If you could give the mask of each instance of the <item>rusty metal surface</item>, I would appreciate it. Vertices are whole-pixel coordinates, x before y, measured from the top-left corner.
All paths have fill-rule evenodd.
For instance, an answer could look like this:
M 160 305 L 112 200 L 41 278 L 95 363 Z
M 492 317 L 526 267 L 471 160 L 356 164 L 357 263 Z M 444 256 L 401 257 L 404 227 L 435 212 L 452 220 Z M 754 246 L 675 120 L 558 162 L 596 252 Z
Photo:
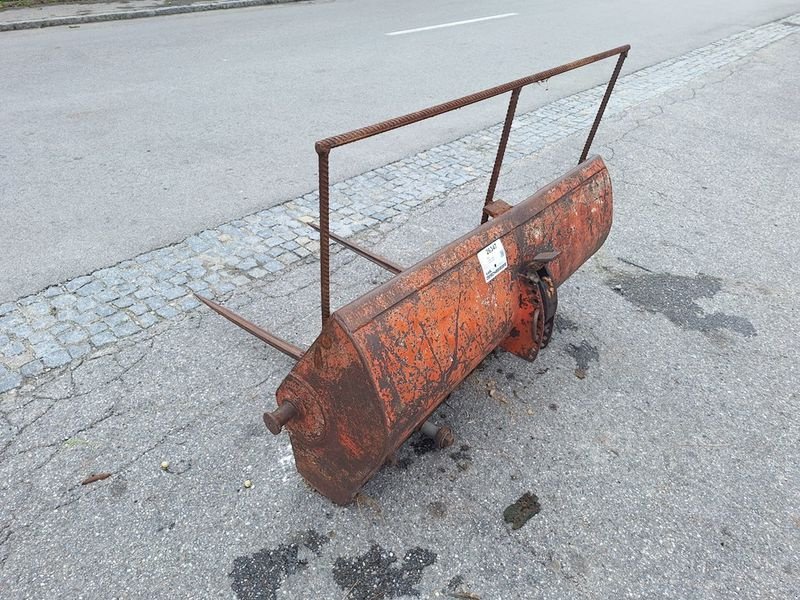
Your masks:
M 254 336 L 285 354 L 296 360 L 300 359 L 304 353 L 302 349 L 291 343 L 276 336 L 230 310 L 198 294 L 194 294 L 197 299 L 219 314 Z
M 630 46 L 626 45 L 442 104 L 317 142 L 319 177 L 319 225 L 311 224 L 320 234 L 321 333 L 307 351 L 273 335 L 222 306 L 198 295 L 200 301 L 258 338 L 298 361 L 276 392 L 278 409 L 263 414 L 264 423 L 273 434 L 289 430 L 297 469 L 311 486 L 338 504 L 346 504 L 414 431 L 421 430 L 441 448 L 452 444 L 454 437 L 448 426 L 437 427 L 427 420 L 435 409 L 491 351 L 499 347 L 526 360 L 534 360 L 552 336 L 558 286 L 598 250 L 608 235 L 612 221 L 612 190 L 607 168 L 600 157 L 585 159 Z M 481 216 L 481 225 L 408 269 L 330 232 L 329 156 L 331 149 L 439 115 L 511 91 L 511 95 Z M 514 207 L 494 196 L 522 87 L 613 56 L 619 57 L 586 141 L 578 166 Z M 331 314 L 330 307 L 330 239 L 395 274 L 392 279 Z
M 502 165 L 519 95 L 523 87 L 544 81 L 553 77 L 615 56 L 619 57 L 585 144 L 579 162 L 583 162 L 587 156 L 606 106 L 624 61 L 630 49 L 628 44 L 586 57 L 497 86 L 395 118 L 317 141 L 315 147 L 318 157 L 319 179 L 320 245 L 320 283 L 321 315 L 323 326 L 330 315 L 330 194 L 329 184 L 330 151 L 335 148 L 406 126 L 510 92 L 511 96 L 486 197 L 485 204 L 491 203 Z M 484 211 L 481 215 L 481 223 L 485 223 L 488 217 Z
M 267 428 L 272 434 L 277 435 L 281 432 L 284 425 L 290 420 L 294 418 L 298 415 L 298 411 L 296 407 L 290 400 L 282 404 L 275 410 L 271 412 L 264 412 L 263 419 Z
M 513 121 L 515 115 L 519 97 L 522 88 L 519 87 L 512 90 L 503 127 L 493 168 L 491 175 L 486 197 L 484 203 L 484 208 L 490 204 L 493 200 L 503 161 Z M 484 209 L 481 219 L 481 223 L 485 223 L 490 217 Z
M 461 108 L 521 88 L 614 56 L 625 54 L 630 50 L 630 45 L 623 45 L 546 70 L 503 84 L 490 88 L 453 100 L 395 118 L 324 139 L 316 142 L 315 147 L 318 154 L 331 151 L 331 149 L 358 141 Z
M 327 150 L 323 152 L 318 151 L 319 202 L 320 248 L 320 274 L 321 316 L 323 327 L 330 315 L 330 231 L 329 184 L 329 154 Z
M 453 433 L 450 427 L 445 425 L 437 426 L 429 420 L 426 421 L 420 426 L 419 431 L 434 441 L 435 446 L 439 449 L 442 449 L 453 445 L 455 438 Z
M 488 217 L 495 218 L 500 215 L 506 212 L 512 208 L 509 204 L 502 200 L 494 200 L 489 202 L 484 205 L 484 215 Z
M 607 105 L 619 75 L 624 62 L 627 57 L 628 49 L 620 53 L 620 54 L 611 77 L 608 83 L 602 100 L 597 112 L 589 133 L 585 142 L 584 147 L 578 161 L 578 165 L 587 158 L 592 144 Z
M 331 314 L 321 333 L 276 392 L 279 405 L 291 403 L 298 413 L 284 424 L 290 433 L 298 470 L 313 487 L 339 504 L 349 503 L 357 491 L 430 415 L 450 392 L 498 345 L 528 359 L 534 359 L 546 339 L 546 289 L 553 290 L 600 247 L 611 228 L 612 196 L 609 176 L 601 158 L 594 157 L 500 216 L 446 246 L 369 293 Z M 475 254 L 496 240 L 502 240 L 509 266 L 488 283 Z M 543 273 L 551 280 L 538 285 L 536 278 Z
M 542 189 L 504 214 L 446 245 L 434 254 L 400 274 L 388 282 L 368 292 L 362 299 L 368 299 L 383 310 L 429 284 L 437 274 L 448 271 L 494 241 L 519 227 L 541 213 L 543 209 L 566 197 L 570 192 L 589 186 L 592 194 L 599 197 L 610 190 L 610 179 L 604 163 L 600 157 L 593 157 Z M 569 207 L 565 215 L 570 221 L 563 230 L 550 218 L 547 225 L 531 229 L 530 241 L 550 241 L 551 247 L 544 248 L 540 246 L 529 256 L 530 260 L 542 252 L 557 249 L 562 253 L 551 263 L 555 285 L 559 287 L 584 261 L 582 249 L 569 246 L 573 237 L 570 233 L 570 225 L 580 232 L 589 227 L 589 233 L 586 237 L 595 246 L 589 254 L 597 250 L 604 241 L 611 218 L 611 206 L 602 204 L 598 206 L 585 204 Z M 363 304 L 351 303 L 338 311 L 352 329 L 357 329 L 372 317 L 373 309 Z M 415 267 L 431 263 L 435 268 L 420 271 Z M 607 230 L 600 236 L 598 228 Z
M 332 232 L 329 232 L 330 238 L 348 249 L 378 265 L 384 269 L 395 274 L 400 273 L 405 268 L 392 261 L 343 238 Z M 320 226 L 313 222 L 308 225 L 317 231 L 321 230 Z
M 81 485 L 89 485 L 96 482 L 104 480 L 111 477 L 112 473 L 108 472 L 103 472 L 101 473 L 97 473 L 90 476 L 81 481 Z

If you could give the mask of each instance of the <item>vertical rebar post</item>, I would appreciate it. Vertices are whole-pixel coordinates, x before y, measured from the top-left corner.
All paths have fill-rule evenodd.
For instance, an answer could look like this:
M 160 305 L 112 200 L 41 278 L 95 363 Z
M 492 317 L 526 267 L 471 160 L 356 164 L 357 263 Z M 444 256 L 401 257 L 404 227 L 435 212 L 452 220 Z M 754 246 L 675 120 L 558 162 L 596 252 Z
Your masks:
M 323 327 L 330 316 L 330 249 L 329 214 L 330 210 L 329 203 L 329 151 L 325 150 L 318 153 L 319 165 L 319 201 L 320 243 L 320 275 L 321 297 L 321 318 Z
M 624 49 L 620 54 L 602 100 L 586 141 L 581 155 L 578 164 L 582 163 L 587 157 L 594 138 L 620 72 L 628 53 L 628 49 Z
M 415 123 L 510 92 L 511 95 L 486 198 L 485 205 L 492 202 L 517 106 L 520 91 L 524 87 L 611 57 L 620 55 L 617 63 L 585 145 L 580 162 L 585 160 L 610 96 L 630 47 L 625 45 L 589 56 L 460 98 L 325 139 L 317 141 L 315 145 L 319 160 L 320 258 L 321 309 L 323 326 L 330 317 L 330 227 L 329 153 L 332 149 Z M 489 220 L 485 210 L 481 222 Z
M 518 100 L 522 87 L 518 87 L 512 90 L 505 120 L 498 147 L 498 149 L 485 200 L 484 207 L 490 203 L 493 199 L 508 140 L 509 139 L 511 126 L 514 118 Z M 485 223 L 489 218 L 485 211 L 482 214 L 481 223 Z

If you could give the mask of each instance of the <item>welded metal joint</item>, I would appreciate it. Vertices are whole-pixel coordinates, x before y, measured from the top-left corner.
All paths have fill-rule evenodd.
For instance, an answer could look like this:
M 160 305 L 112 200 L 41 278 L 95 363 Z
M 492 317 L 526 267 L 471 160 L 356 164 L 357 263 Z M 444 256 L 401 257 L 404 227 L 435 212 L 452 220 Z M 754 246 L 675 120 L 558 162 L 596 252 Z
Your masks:
M 489 218 L 496 218 L 511 209 L 511 205 L 500 199 L 495 199 L 485 204 L 483 211 L 484 217 Z

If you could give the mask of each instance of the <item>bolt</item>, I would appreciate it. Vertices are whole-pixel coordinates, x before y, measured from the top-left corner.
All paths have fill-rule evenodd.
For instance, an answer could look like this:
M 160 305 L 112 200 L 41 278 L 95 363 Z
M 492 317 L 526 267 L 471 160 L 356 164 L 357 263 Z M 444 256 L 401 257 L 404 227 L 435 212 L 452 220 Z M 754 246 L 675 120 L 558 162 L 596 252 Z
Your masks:
M 454 442 L 454 436 L 451 428 L 445 425 L 441 426 L 436 426 L 429 420 L 422 424 L 420 431 L 425 435 L 434 440 L 435 444 L 438 449 L 442 449 L 451 446 Z
M 283 403 L 273 412 L 264 412 L 263 419 L 268 430 L 274 435 L 280 434 L 284 425 L 299 413 L 295 405 L 288 401 Z

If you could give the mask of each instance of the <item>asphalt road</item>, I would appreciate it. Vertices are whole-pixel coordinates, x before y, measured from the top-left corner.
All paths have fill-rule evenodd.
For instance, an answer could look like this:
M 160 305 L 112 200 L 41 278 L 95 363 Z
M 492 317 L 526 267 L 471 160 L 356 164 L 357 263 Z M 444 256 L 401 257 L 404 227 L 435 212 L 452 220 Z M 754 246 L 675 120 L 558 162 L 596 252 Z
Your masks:
M 274 406 L 274 392 L 293 362 L 205 309 L 142 333 L 62 369 L 52 370 L 0 399 L 0 588 L 9 598 L 188 598 L 389 600 L 402 598 L 563 599 L 628 598 L 791 599 L 800 588 L 799 364 L 800 314 L 797 309 L 799 221 L 796 203 L 800 35 L 796 34 L 608 120 L 598 150 L 606 159 L 614 186 L 615 220 L 610 237 L 598 253 L 559 289 L 559 322 L 553 341 L 532 364 L 501 352 L 489 356 L 436 413 L 456 430 L 457 446 L 447 452 L 427 452 L 416 437 L 402 449 L 397 466 L 385 468 L 368 483 L 358 502 L 342 509 L 309 489 L 295 471 L 286 434 L 273 438 L 264 428 L 259 415 Z M 410 264 L 474 224 L 460 215 L 481 203 L 485 181 L 475 181 L 371 231 L 360 241 L 402 264 Z M 316 261 L 255 281 L 225 303 L 298 343 L 311 343 L 318 330 Z M 577 135 L 510 165 L 500 182 L 500 196 L 516 203 L 550 178 L 574 165 Z M 333 258 L 335 307 L 388 277 L 361 259 L 341 252 Z M 516 532 L 503 521 L 503 511 L 526 491 L 538 495 L 541 511 Z M 80 485 L 85 476 L 110 472 L 103 481 Z
M 179 240 L 189 234 L 316 188 L 313 143 L 316 139 L 396 115 L 622 43 L 634 44 L 627 71 L 668 58 L 745 28 L 779 18 L 797 10 L 796 0 L 741 0 L 721 5 L 713 0 L 664 2 L 522 1 L 376 2 L 339 0 L 40 30 L 0 34 L 0 224 L 0 301 L 12 300 L 46 286 Z M 502 104 L 488 104 L 337 153 L 333 160 L 333 178 L 357 173 L 502 119 Z M 584 72 L 521 96 L 522 110 L 602 81 L 606 68 Z M 514 12 L 510 17 L 392 36 L 386 33 Z

